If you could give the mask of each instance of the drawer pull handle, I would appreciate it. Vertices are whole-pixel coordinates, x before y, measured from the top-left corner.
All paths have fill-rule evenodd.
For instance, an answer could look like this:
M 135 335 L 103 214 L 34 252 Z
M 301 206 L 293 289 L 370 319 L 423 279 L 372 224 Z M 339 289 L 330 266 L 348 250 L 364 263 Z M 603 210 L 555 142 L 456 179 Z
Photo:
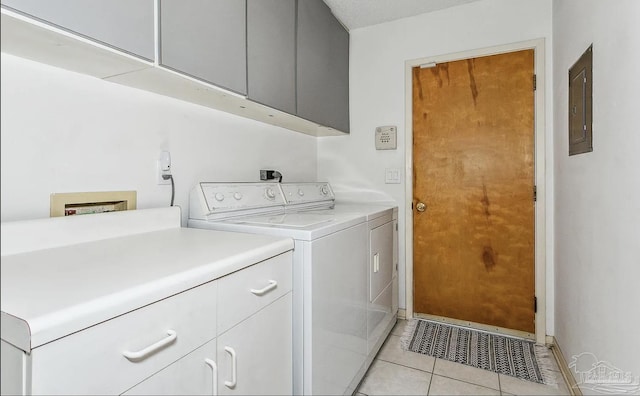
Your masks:
M 261 296 L 273 290 L 277 287 L 277 281 L 273 280 L 269 280 L 269 285 L 262 289 L 250 289 L 250 292 L 258 296 Z
M 205 358 L 205 363 L 212 369 L 213 377 L 213 391 L 212 396 L 217 396 L 218 395 L 217 390 L 217 374 L 218 376 L 217 370 L 217 366 L 216 362 L 211 359 L 207 358 Z
M 232 361 L 232 377 L 231 381 L 225 381 L 225 386 L 232 389 L 236 386 L 237 382 L 237 361 L 236 354 L 235 350 L 231 347 L 225 346 L 225 351 L 230 354 Z
M 167 330 L 168 336 L 161 340 L 141 350 L 136 352 L 124 351 L 123 354 L 128 360 L 133 361 L 137 361 L 141 360 L 145 358 L 154 352 L 175 341 L 177 337 L 177 333 L 173 330 Z

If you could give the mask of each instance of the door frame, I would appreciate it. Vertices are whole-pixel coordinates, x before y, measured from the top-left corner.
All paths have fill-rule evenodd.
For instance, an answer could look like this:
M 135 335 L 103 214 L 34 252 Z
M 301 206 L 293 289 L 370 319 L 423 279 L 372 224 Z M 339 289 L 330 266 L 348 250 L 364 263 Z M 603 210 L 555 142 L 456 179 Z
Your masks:
M 534 224 L 535 230 L 534 242 L 535 246 L 534 260 L 535 272 L 535 294 L 537 298 L 537 311 L 535 315 L 535 341 L 543 345 L 546 340 L 546 174 L 545 161 L 546 157 L 545 134 L 546 130 L 545 93 L 545 38 L 526 41 L 441 55 L 433 56 L 405 61 L 405 223 L 405 317 L 409 319 L 414 317 L 413 305 L 413 212 L 412 208 L 413 192 L 413 104 L 412 86 L 413 78 L 412 68 L 418 66 L 431 63 L 441 63 L 530 49 L 534 49 L 534 72 L 536 76 L 536 89 L 534 93 L 534 146 L 535 154 L 534 177 L 537 190 L 537 198 L 534 210 L 535 216 Z

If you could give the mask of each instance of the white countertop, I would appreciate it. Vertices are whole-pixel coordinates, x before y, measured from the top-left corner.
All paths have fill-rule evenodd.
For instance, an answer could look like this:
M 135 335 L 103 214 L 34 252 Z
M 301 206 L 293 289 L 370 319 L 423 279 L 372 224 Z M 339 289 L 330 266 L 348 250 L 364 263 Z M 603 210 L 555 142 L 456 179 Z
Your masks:
M 0 285 L 2 319 L 2 339 L 26 351 L 51 341 L 223 276 L 235 271 L 293 249 L 292 239 L 260 235 L 243 234 L 175 227 L 173 228 L 99 240 L 29 252 L 2 256 Z

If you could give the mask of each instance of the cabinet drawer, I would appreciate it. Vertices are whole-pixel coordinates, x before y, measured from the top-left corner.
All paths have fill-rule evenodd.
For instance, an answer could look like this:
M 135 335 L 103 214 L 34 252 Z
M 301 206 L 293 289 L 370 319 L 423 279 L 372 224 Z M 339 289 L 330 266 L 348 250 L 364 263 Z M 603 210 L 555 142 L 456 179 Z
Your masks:
M 32 394 L 120 394 L 198 347 L 215 338 L 217 281 L 213 281 L 141 308 L 34 349 L 31 356 Z M 175 331 L 176 339 L 138 359 L 131 360 L 124 356 L 125 351 L 138 352 L 163 340 L 170 340 L 168 330 Z
M 222 333 L 249 316 L 277 299 L 292 290 L 292 251 L 280 255 L 219 279 L 218 290 L 220 303 L 218 311 L 218 334 Z

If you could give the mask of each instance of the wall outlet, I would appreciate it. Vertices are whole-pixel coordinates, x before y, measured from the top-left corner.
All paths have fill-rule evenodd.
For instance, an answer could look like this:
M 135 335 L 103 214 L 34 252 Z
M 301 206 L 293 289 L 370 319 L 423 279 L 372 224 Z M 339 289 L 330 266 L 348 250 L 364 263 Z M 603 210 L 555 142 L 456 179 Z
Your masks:
M 171 180 L 169 179 L 163 179 L 163 174 L 168 174 L 163 171 L 161 161 L 159 160 L 157 161 L 156 174 L 156 181 L 158 185 L 167 185 L 171 184 Z
M 167 175 L 171 175 L 171 159 L 169 151 L 162 151 L 157 162 L 156 176 L 156 180 L 158 185 L 162 185 L 171 184 L 171 180 L 169 178 L 165 179 L 163 176 Z

